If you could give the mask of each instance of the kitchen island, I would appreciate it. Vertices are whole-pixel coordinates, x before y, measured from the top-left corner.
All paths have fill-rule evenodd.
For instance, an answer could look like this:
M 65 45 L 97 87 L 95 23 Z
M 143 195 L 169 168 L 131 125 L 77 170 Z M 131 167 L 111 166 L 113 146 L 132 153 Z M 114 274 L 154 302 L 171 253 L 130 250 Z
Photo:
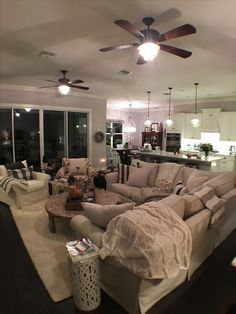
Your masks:
M 197 158 L 189 158 L 185 155 L 174 155 L 173 153 L 164 151 L 158 151 L 160 152 L 152 151 L 141 151 L 137 154 L 139 158 L 139 159 L 144 161 L 151 162 L 161 163 L 166 162 L 174 162 L 180 164 L 182 164 L 188 167 L 191 167 L 196 168 L 201 170 L 216 171 L 218 167 L 217 166 L 223 158 L 224 157 L 218 156 L 220 157 L 210 156 L 206 159 L 203 157 L 205 159 Z

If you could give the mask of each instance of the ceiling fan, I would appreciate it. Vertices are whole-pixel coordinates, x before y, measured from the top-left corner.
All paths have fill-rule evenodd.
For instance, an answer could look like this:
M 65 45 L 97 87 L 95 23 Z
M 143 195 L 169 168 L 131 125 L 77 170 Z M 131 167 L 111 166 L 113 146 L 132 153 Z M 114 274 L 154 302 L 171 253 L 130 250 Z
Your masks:
M 89 87 L 77 85 L 77 84 L 82 83 L 84 83 L 84 81 L 79 79 L 74 80 L 70 80 L 70 79 L 65 77 L 68 71 L 64 70 L 61 70 L 62 76 L 62 77 L 57 80 L 59 81 L 48 80 L 44 80 L 55 84 L 55 85 L 46 86 L 42 87 L 39 87 L 40 89 L 45 88 L 58 87 L 59 91 L 63 94 L 68 94 L 70 90 L 70 88 L 75 88 L 84 90 L 88 90 L 89 88 Z
M 191 34 L 196 33 L 196 28 L 190 24 L 185 24 L 181 26 L 161 34 L 157 30 L 150 28 L 154 21 L 153 17 L 143 17 L 143 23 L 148 27 L 140 31 L 133 26 L 129 21 L 125 20 L 115 20 L 114 23 L 127 31 L 138 39 L 140 43 L 133 43 L 121 45 L 112 46 L 112 47 L 101 48 L 100 51 L 105 52 L 109 51 L 125 49 L 133 47 L 137 47 L 140 55 L 138 59 L 137 64 L 144 64 L 149 61 L 152 61 L 157 55 L 160 49 L 162 50 L 178 56 L 183 58 L 187 58 L 191 56 L 192 52 L 175 47 L 163 44 L 161 42 L 187 35 Z M 145 52 L 141 51 L 144 49 L 148 49 L 148 45 L 150 49 L 153 49 L 150 55 L 145 57 Z

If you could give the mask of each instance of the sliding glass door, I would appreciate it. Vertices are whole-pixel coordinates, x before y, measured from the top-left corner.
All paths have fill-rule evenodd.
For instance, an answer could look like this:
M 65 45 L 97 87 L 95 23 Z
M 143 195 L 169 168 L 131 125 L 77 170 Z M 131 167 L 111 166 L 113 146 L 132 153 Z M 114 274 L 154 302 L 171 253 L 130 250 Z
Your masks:
M 12 138 L 12 109 L 1 109 L 0 112 L 0 164 L 12 163 L 13 159 L 13 155 Z
M 33 109 L 29 112 L 26 112 L 25 109 L 14 109 L 14 134 L 15 156 L 15 161 L 27 160 L 29 165 L 33 165 L 37 167 L 40 165 L 40 155 L 39 132 L 39 110 Z
M 87 113 L 73 112 L 68 112 L 68 157 L 72 158 L 75 157 L 87 157 L 87 130 L 88 128 Z
M 65 114 L 64 111 L 63 111 L 44 110 L 43 114 L 44 134 L 44 154 L 47 158 L 49 162 L 55 162 L 59 160 L 61 158 L 66 156 L 65 147 L 65 117 L 64 119 Z

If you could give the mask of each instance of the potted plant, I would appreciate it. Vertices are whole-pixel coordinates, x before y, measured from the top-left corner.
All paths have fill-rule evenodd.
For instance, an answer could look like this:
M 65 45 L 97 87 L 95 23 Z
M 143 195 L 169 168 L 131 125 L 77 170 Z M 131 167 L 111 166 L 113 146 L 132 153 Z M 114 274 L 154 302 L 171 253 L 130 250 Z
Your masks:
M 204 143 L 200 145 L 200 151 L 203 151 L 205 154 L 205 158 L 207 159 L 209 155 L 209 151 L 210 153 L 213 149 L 213 146 L 209 143 Z

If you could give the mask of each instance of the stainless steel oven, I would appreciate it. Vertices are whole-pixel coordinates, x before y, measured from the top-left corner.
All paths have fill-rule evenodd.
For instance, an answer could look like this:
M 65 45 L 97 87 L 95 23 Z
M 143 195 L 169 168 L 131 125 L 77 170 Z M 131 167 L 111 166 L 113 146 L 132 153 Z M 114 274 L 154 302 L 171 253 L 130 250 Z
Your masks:
M 166 136 L 166 151 L 178 153 L 180 149 L 181 145 L 181 134 L 179 133 L 167 133 Z

